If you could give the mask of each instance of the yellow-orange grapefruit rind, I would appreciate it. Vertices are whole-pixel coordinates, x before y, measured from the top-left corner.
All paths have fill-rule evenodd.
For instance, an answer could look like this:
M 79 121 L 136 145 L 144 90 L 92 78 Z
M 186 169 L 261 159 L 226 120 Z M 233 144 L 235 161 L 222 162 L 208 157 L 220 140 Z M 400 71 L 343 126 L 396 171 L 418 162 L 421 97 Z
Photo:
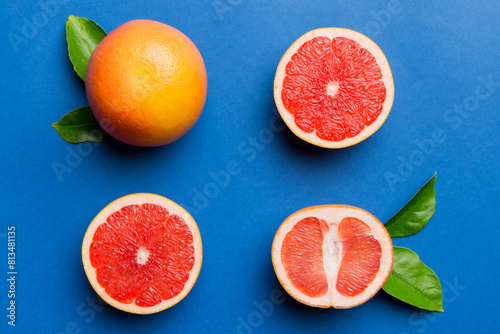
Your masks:
M 201 115 L 206 100 L 207 88 L 207 77 L 203 58 L 195 45 L 185 34 L 171 26 L 151 20 L 133 20 L 123 24 L 112 31 L 97 45 L 88 62 L 85 79 L 86 92 L 90 106 L 101 126 L 115 138 L 125 143 L 137 146 L 160 146 L 176 141 L 192 128 Z

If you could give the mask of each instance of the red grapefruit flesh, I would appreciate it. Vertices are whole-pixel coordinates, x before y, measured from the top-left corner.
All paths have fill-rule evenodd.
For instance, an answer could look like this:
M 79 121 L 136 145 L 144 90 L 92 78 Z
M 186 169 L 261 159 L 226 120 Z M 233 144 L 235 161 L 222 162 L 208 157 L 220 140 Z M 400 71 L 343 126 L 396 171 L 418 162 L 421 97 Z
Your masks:
M 127 312 L 145 314 L 158 312 L 174 305 L 186 296 L 196 281 L 202 263 L 202 248 L 201 239 L 197 225 L 191 216 L 177 204 L 161 196 L 143 193 L 129 195 L 118 199 L 107 206 L 99 213 L 89 226 L 82 245 L 82 257 L 85 271 L 92 286 L 102 299 L 112 306 Z
M 324 28 L 311 31 L 299 38 L 285 53 L 278 66 L 274 83 L 274 96 L 277 107 L 283 119 L 292 132 L 304 140 L 318 146 L 329 148 L 341 148 L 355 144 L 369 137 L 380 127 L 387 117 L 391 109 L 394 96 L 394 86 L 390 67 L 384 55 L 378 46 L 366 36 L 351 30 L 340 28 Z
M 284 221 L 278 230 L 273 242 L 272 253 L 273 265 L 278 278 L 285 290 L 293 297 L 303 303 L 317 307 L 351 308 L 365 302 L 378 292 L 388 277 L 392 268 L 393 258 L 392 242 L 383 225 L 372 215 L 362 209 L 341 205 L 326 205 L 306 208 L 293 214 Z

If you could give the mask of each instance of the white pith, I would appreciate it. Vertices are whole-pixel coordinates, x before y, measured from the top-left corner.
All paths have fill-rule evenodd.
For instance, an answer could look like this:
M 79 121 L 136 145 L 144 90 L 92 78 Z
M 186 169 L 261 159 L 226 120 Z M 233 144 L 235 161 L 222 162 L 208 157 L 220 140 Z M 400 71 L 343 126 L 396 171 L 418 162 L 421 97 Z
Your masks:
M 302 36 L 290 46 L 282 58 L 277 68 L 274 83 L 274 99 L 279 112 L 284 121 L 293 133 L 302 139 L 315 145 L 327 148 L 341 148 L 353 145 L 365 139 L 377 131 L 378 128 L 383 124 L 391 109 L 394 97 L 394 86 L 392 74 L 389 65 L 385 56 L 379 47 L 370 39 L 366 36 L 355 31 L 343 28 L 323 28 L 310 31 Z M 359 43 L 362 47 L 367 49 L 376 59 L 382 74 L 382 79 L 386 88 L 386 98 L 384 102 L 382 112 L 375 121 L 371 125 L 367 126 L 358 134 L 354 137 L 345 139 L 341 141 L 330 141 L 319 138 L 316 134 L 316 129 L 311 133 L 306 133 L 296 125 L 294 115 L 289 112 L 285 107 L 281 98 L 283 82 L 286 75 L 286 66 L 292 57 L 305 42 L 314 38 L 322 36 L 327 37 L 331 39 L 337 37 L 344 37 L 349 38 Z M 327 94 L 331 95 L 327 86 Z
M 341 205 L 325 205 L 303 209 L 293 214 L 284 221 L 276 234 L 272 248 L 272 255 L 273 265 L 277 276 L 284 289 L 293 297 L 301 302 L 312 306 L 321 307 L 348 308 L 361 304 L 372 297 L 384 284 L 391 271 L 393 259 L 392 242 L 384 227 L 373 215 L 359 208 Z M 329 227 L 329 231 L 323 234 L 323 264 L 329 287 L 328 292 L 324 295 L 316 298 L 307 296 L 293 286 L 287 276 L 281 260 L 281 250 L 283 242 L 286 236 L 299 221 L 309 217 L 315 217 L 326 222 Z M 379 272 L 371 284 L 359 295 L 352 297 L 343 296 L 336 289 L 337 277 L 342 258 L 342 244 L 338 239 L 338 225 L 345 217 L 351 217 L 359 219 L 368 225 L 374 238 L 380 243 L 382 250 Z
M 137 263 L 142 265 L 146 263 L 149 257 L 149 251 L 142 247 L 138 249 L 137 254 Z
M 327 232 L 323 231 L 323 243 L 322 247 L 323 251 L 323 264 L 326 276 L 330 286 L 334 286 L 337 281 L 338 273 L 340 265 L 342 259 L 341 256 L 343 247 L 341 243 L 338 238 L 338 223 L 330 223 L 330 224 L 325 221 L 329 228 Z M 334 289 L 329 289 L 328 298 L 331 304 L 333 300 L 333 293 Z
M 196 223 L 189 213 L 177 204 L 164 197 L 158 195 L 145 193 L 138 193 L 122 197 L 109 204 L 96 216 L 87 229 L 82 246 L 82 257 L 84 269 L 91 284 L 94 289 L 99 296 L 110 305 L 127 312 L 141 314 L 149 314 L 159 312 L 176 304 L 186 296 L 196 282 L 202 263 L 202 245 L 200 233 Z M 110 297 L 100 285 L 97 281 L 96 272 L 95 268 L 91 265 L 89 253 L 91 243 L 96 230 L 114 212 L 128 205 L 140 205 L 148 203 L 155 204 L 166 208 L 170 214 L 175 214 L 182 218 L 191 230 L 193 237 L 193 242 L 195 263 L 189 274 L 189 278 L 185 284 L 181 293 L 171 299 L 165 300 L 154 306 L 150 307 L 140 307 L 133 302 L 130 304 L 125 304 L 117 301 Z M 146 262 L 150 252 L 143 248 L 138 248 L 137 260 Z
M 327 95 L 333 97 L 337 94 L 339 87 L 339 83 L 337 82 L 329 82 L 326 87 Z

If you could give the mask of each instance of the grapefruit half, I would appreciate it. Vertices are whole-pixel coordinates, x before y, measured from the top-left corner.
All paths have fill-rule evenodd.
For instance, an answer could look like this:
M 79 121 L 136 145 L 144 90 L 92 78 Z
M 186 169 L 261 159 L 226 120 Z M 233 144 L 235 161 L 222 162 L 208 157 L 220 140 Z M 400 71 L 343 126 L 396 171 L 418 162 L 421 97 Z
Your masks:
M 373 215 L 359 208 L 343 205 L 325 205 L 305 208 L 289 216 L 278 229 L 272 245 L 272 258 L 274 270 L 283 288 L 295 299 L 305 304 L 316 307 L 350 308 L 362 304 L 376 294 L 386 281 L 391 271 L 393 262 L 393 251 L 391 239 L 385 228 Z
M 370 136 L 383 124 L 391 109 L 394 97 L 394 85 L 391 71 L 385 55 L 375 43 L 367 37 L 357 32 L 342 28 L 323 28 L 308 32 L 291 45 L 282 58 L 277 68 L 274 83 L 274 97 L 279 113 L 292 132 L 303 140 L 315 145 L 328 148 L 340 148 L 350 146 L 360 142 Z
M 159 195 L 140 193 L 122 197 L 109 204 L 96 216 L 87 229 L 82 246 L 82 258 L 85 272 L 92 286 L 99 296 L 111 306 L 130 313 L 145 314 L 155 313 L 170 307 L 182 300 L 189 293 L 197 278 L 202 264 L 202 246 L 200 234 L 196 223 L 189 213 L 175 203 Z

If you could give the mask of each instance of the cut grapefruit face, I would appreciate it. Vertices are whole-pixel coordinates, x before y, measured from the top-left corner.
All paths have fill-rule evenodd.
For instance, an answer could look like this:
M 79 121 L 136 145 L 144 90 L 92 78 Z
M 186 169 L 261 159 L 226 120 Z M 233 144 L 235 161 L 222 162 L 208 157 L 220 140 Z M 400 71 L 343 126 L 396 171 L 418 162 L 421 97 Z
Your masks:
M 303 140 L 315 145 L 328 148 L 341 148 L 356 144 L 370 136 L 383 124 L 391 109 L 394 96 L 394 85 L 391 71 L 386 58 L 378 46 L 366 36 L 352 30 L 340 28 L 323 28 L 308 32 L 293 43 L 283 56 L 278 66 L 274 83 L 274 97 L 279 113 L 292 132 Z
M 119 198 L 104 208 L 94 219 L 89 226 L 84 238 L 82 248 L 82 256 L 85 272 L 92 286 L 99 296 L 110 305 L 127 312 L 141 314 L 148 314 L 158 312 L 172 306 L 184 298 L 192 288 L 198 276 L 202 261 L 202 244 L 198 228 L 193 218 L 179 205 L 159 195 L 140 193 Z
M 318 307 L 350 308 L 362 304 L 376 294 L 386 281 L 391 271 L 393 262 L 393 251 L 391 239 L 383 225 L 371 214 L 359 208 L 342 205 L 325 205 L 305 208 L 293 214 L 284 221 L 276 233 L 272 247 L 272 261 L 277 276 L 284 289 L 297 300 L 308 305 Z

